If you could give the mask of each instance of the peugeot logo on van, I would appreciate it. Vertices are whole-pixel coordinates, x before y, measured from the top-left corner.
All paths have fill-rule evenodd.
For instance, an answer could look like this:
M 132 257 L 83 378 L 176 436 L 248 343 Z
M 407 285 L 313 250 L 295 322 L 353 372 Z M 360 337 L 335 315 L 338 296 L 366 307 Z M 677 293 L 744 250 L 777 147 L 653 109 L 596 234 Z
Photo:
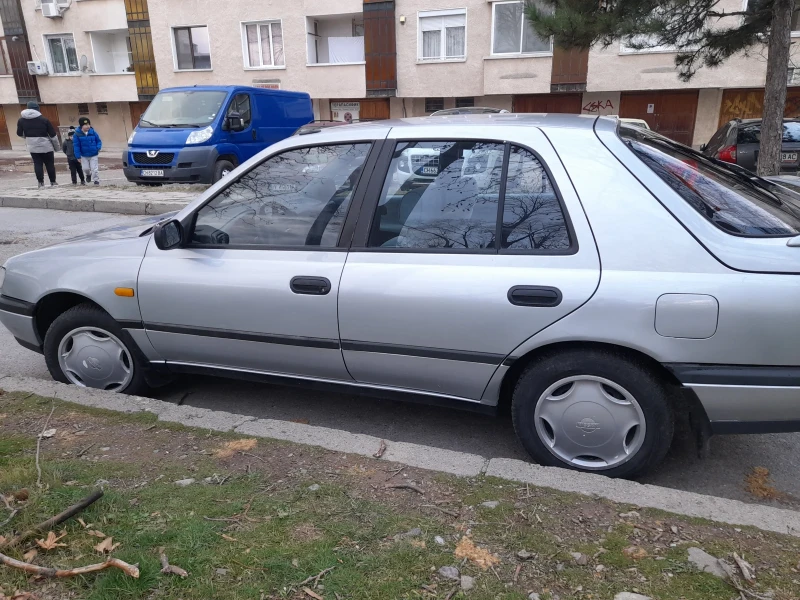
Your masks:
M 155 150 L 148 150 L 147 153 L 148 158 L 155 158 L 159 153 L 159 151 Z

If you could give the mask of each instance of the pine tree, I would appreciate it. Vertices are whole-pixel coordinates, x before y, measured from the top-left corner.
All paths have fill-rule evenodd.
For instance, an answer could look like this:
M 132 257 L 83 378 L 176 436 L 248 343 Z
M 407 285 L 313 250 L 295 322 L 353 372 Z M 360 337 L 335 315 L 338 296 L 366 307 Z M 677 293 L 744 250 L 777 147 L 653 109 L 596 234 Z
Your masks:
M 675 60 L 678 76 L 682 81 L 689 81 L 700 67 L 715 68 L 736 54 L 755 50 L 766 45 L 768 54 L 760 153 L 758 163 L 758 175 L 778 174 L 779 169 L 791 39 L 791 21 L 795 9 L 794 0 L 749 0 L 745 9 L 733 11 L 721 10 L 719 0 L 535 0 L 526 0 L 526 15 L 534 28 L 540 35 L 553 36 L 560 47 L 587 49 L 595 45 L 606 47 L 622 39 L 630 48 L 639 49 L 665 45 L 675 47 L 677 52 Z

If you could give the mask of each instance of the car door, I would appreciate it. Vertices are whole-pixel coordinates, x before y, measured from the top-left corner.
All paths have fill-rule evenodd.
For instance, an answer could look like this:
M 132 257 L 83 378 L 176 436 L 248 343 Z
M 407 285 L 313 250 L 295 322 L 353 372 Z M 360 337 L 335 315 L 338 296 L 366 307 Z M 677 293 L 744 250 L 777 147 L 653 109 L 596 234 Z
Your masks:
M 339 240 L 347 211 L 357 190 L 372 144 L 368 141 L 334 143 L 289 149 L 272 156 L 242 174 L 186 219 L 186 241 L 182 248 L 163 251 L 150 243 L 140 270 L 137 290 L 144 326 L 152 345 L 168 363 L 190 367 L 200 366 L 349 380 L 340 352 L 337 319 L 337 293 L 349 241 Z
M 479 402 L 492 375 L 519 344 L 585 303 L 598 286 L 600 270 L 596 247 L 576 194 L 550 143 L 538 129 L 525 128 L 525 144 L 453 136 L 453 129 L 433 129 L 411 137 L 402 137 L 409 129 L 395 128 L 368 188 L 366 202 L 373 202 L 372 218 L 360 219 L 342 279 L 339 294 L 339 319 L 343 353 L 349 373 L 359 382 L 396 387 Z M 507 141 L 520 134 L 511 128 L 493 128 L 492 133 Z
M 243 162 L 249 159 L 263 149 L 263 145 L 258 143 L 258 129 L 254 125 L 251 97 L 249 93 L 239 93 L 234 95 L 229 104 L 226 113 L 226 117 L 231 115 L 237 113 L 241 116 L 244 127 L 243 131 L 235 131 L 231 129 L 227 129 L 227 138 L 229 142 L 236 145 L 240 150 L 240 155 Z M 228 128 L 227 118 L 224 126 Z

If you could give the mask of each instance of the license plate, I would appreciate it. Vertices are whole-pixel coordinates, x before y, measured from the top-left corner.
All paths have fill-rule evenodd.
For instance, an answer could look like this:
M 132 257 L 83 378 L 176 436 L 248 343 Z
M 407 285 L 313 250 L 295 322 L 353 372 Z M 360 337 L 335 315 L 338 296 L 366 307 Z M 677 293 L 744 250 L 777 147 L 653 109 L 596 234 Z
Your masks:
M 140 175 L 142 177 L 164 177 L 164 170 L 141 170 Z
M 426 167 L 422 167 L 422 174 L 429 175 L 438 175 L 438 167 L 434 166 L 424 166 Z
M 798 153 L 794 152 L 782 152 L 781 155 L 781 161 L 784 162 L 797 162 L 798 158 Z

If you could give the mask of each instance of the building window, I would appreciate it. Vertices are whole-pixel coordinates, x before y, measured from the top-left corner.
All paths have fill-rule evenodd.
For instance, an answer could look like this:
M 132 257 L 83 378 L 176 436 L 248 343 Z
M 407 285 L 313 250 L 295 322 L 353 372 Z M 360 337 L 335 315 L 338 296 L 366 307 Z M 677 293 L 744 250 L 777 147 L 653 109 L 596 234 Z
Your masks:
M 46 38 L 53 74 L 58 74 L 79 73 L 80 70 L 74 40 L 72 34 L 61 34 L 63 35 L 47 36 Z
M 173 29 L 174 35 L 176 66 L 178 70 L 210 70 L 211 66 L 209 33 L 207 26 L 198 26 L 194 27 L 182 27 Z
M 107 115 L 108 113 L 108 108 L 107 103 L 103 102 L 97 102 L 96 105 L 96 110 L 98 115 Z
M 524 1 L 512 1 L 510 2 L 496 2 L 492 5 L 493 9 L 492 42 L 492 53 L 496 55 L 516 55 L 552 53 L 552 38 L 545 38 L 538 35 L 525 17 Z
M 122 30 L 98 31 L 90 33 L 91 43 L 94 59 L 94 72 L 103 74 L 122 73 L 132 72 L 132 58 L 130 40 L 127 29 Z
M 88 103 L 79 103 L 77 106 L 79 116 L 80 115 L 89 115 L 89 107 Z
M 475 106 L 475 101 L 474 97 L 464 97 L 460 98 L 456 98 L 455 103 L 455 108 L 470 108 Z
M 425 98 L 425 112 L 430 113 L 445 109 L 444 108 L 444 98 Z
M 282 27 L 281 21 L 243 24 L 243 37 L 245 49 L 246 67 L 251 68 L 278 67 L 285 66 Z
M 449 60 L 466 58 L 466 9 L 456 9 L 454 10 L 429 11 L 419 12 L 419 60 Z

